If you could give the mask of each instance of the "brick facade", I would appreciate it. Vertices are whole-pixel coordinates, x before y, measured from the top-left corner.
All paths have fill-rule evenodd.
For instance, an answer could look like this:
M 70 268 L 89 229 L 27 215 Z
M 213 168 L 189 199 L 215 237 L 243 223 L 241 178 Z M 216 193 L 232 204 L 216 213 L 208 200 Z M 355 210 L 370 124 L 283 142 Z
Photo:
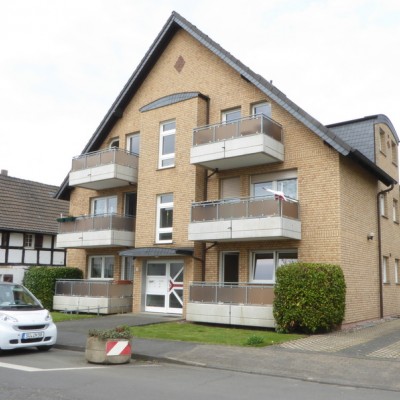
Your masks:
M 288 109 L 268 96 L 185 30 L 181 29 L 176 31 L 124 109 L 123 114 L 104 137 L 99 149 L 107 148 L 113 138 L 119 138 L 121 148 L 126 148 L 126 137 L 133 132 L 140 133 L 139 183 L 121 188 L 96 191 L 78 188 L 71 189 L 71 215 L 91 214 L 90 206 L 92 198 L 113 195 L 118 195 L 118 213 L 124 214 L 124 193 L 137 191 L 137 210 L 134 248 L 156 247 L 194 248 L 194 257 L 180 257 L 184 262 L 184 297 L 183 316 L 186 310 L 189 282 L 205 280 L 211 282 L 220 282 L 221 255 L 226 252 L 239 252 L 239 282 L 251 282 L 251 254 L 255 251 L 296 250 L 300 261 L 340 264 L 344 272 L 347 286 L 346 323 L 379 317 L 379 274 L 377 192 L 387 188 L 373 174 L 326 143 Z M 257 176 L 284 173 L 289 171 L 297 177 L 297 194 L 300 204 L 301 240 L 252 240 L 229 242 L 218 242 L 205 253 L 204 248 L 213 244 L 188 241 L 188 231 L 192 202 L 221 199 L 221 180 L 230 177 L 240 177 L 240 196 L 247 197 L 252 195 L 252 182 Z M 283 127 L 285 161 L 213 172 L 189 163 L 193 127 L 219 123 L 224 110 L 240 108 L 242 116 L 251 115 L 253 104 L 268 102 L 271 106 L 271 118 Z M 394 261 L 400 259 L 399 224 L 393 221 L 392 210 L 393 199 L 399 200 L 399 189 L 397 185 L 386 196 L 388 215 L 381 218 L 382 255 L 388 258 L 388 282 L 383 286 L 384 315 L 399 314 L 400 287 L 395 283 Z M 397 145 L 397 138 L 386 124 L 375 126 L 375 143 L 376 165 L 397 180 L 398 170 L 393 158 L 392 142 Z M 173 243 L 156 244 L 156 223 L 157 195 L 173 193 Z M 68 249 L 68 265 L 81 267 L 87 274 L 88 257 L 92 255 L 115 255 L 114 279 L 121 279 L 121 248 Z M 171 120 L 176 121 L 175 167 L 159 169 L 160 123 Z M 133 311 L 145 311 L 146 278 L 145 274 L 146 258 L 137 257 L 134 266 L 134 288 Z M 146 111 L 139 109 L 170 94 L 195 92 L 202 94 L 187 100 Z M 379 141 L 384 135 L 386 144 L 386 153 L 379 151 Z M 370 231 L 376 235 L 373 240 L 366 239 Z M 205 258 L 205 272 L 200 260 Z

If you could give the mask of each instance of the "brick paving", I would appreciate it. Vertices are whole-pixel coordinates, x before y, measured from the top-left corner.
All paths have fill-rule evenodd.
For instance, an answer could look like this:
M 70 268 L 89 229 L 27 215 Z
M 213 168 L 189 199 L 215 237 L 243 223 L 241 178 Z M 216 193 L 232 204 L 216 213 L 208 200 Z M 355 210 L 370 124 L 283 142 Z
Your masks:
M 396 319 L 386 320 L 388 319 L 358 325 L 350 329 L 323 335 L 315 335 L 302 339 L 281 344 L 281 348 L 288 349 L 312 352 L 335 353 L 339 353 L 342 355 L 356 355 L 360 357 L 368 357 L 400 359 L 400 319 Z

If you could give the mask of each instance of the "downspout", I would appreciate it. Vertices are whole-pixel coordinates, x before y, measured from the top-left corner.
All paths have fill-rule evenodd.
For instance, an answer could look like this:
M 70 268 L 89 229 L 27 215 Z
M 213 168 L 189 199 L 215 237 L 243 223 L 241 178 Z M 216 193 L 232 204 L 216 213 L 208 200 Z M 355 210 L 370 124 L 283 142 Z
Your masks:
M 377 212 L 378 234 L 378 255 L 379 259 L 378 263 L 379 289 L 380 315 L 381 320 L 384 316 L 383 301 L 383 290 L 382 267 L 382 244 L 381 223 L 381 219 L 380 200 L 380 196 L 385 194 L 389 192 L 394 188 L 393 182 L 389 188 L 378 192 L 377 197 Z
M 202 252 L 201 275 L 203 283 L 205 281 L 206 259 L 206 253 L 208 249 L 206 247 L 206 242 L 202 243 Z M 203 196 L 203 200 L 206 200 L 208 196 L 208 180 L 209 178 L 207 169 L 204 169 L 204 183 Z M 210 117 L 210 99 L 208 96 L 206 99 L 206 125 L 210 124 L 209 123 Z

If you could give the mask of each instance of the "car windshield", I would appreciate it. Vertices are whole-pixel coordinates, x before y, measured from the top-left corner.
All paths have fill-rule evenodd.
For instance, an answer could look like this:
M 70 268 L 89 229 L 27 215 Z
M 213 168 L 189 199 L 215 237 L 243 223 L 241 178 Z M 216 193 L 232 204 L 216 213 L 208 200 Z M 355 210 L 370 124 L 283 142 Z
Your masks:
M 39 301 L 25 288 L 21 285 L 15 284 L 0 284 L 0 310 L 30 309 L 41 309 L 43 308 Z

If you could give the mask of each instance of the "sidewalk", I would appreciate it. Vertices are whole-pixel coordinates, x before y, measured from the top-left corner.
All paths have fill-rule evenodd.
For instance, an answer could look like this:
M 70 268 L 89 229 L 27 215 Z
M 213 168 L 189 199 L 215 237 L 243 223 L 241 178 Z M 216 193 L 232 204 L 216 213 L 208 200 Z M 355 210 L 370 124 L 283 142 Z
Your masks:
M 400 391 L 400 318 L 362 326 L 355 329 L 324 335 L 317 335 L 279 345 L 260 348 L 254 348 L 199 344 L 186 342 L 142 339 L 134 338 L 132 342 L 132 359 L 165 362 L 171 362 L 204 367 L 298 379 L 323 383 Z M 140 325 L 178 320 L 176 316 L 169 316 L 146 314 L 124 314 L 58 323 L 58 339 L 56 347 L 75 350 L 84 351 L 87 332 L 91 328 L 105 328 L 120 325 Z

